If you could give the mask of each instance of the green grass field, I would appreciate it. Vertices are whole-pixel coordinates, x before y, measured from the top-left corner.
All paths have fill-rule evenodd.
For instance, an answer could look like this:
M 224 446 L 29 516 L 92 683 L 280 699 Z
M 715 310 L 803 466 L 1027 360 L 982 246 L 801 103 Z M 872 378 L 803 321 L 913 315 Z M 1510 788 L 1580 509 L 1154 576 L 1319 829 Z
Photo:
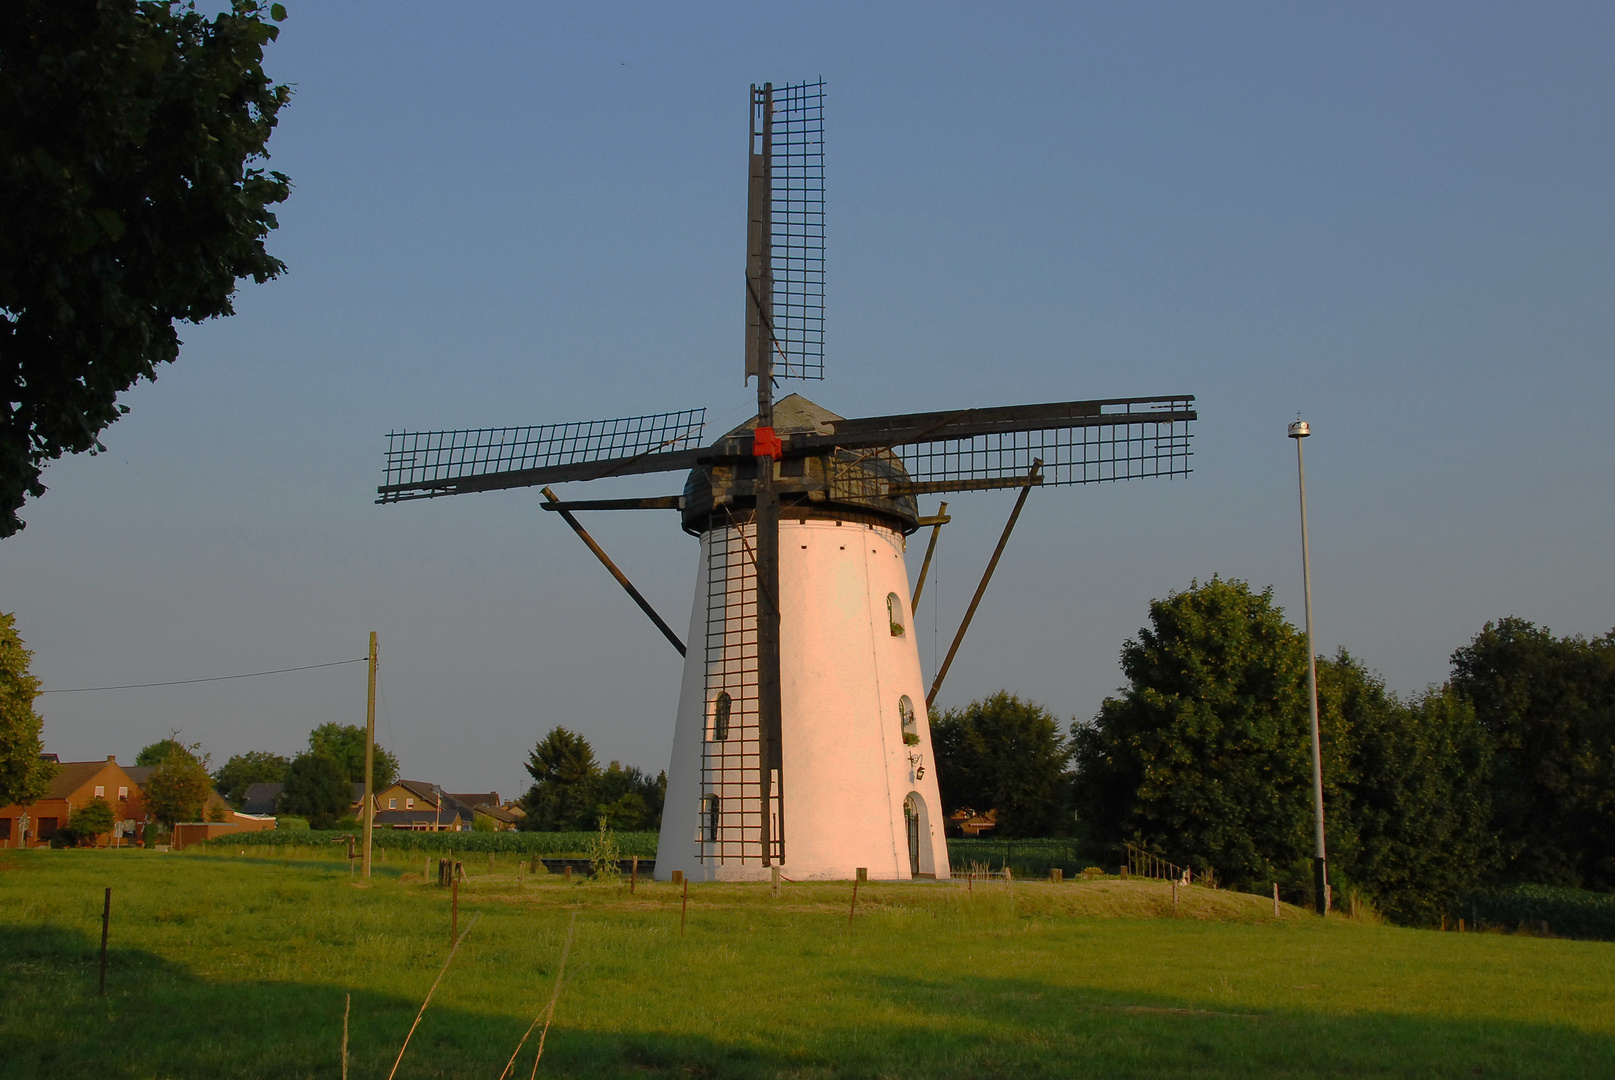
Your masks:
M 539 1075 L 710 1077 L 1176 1077 L 1593 1077 L 1615 1075 L 1615 944 L 1487 934 L 1411 931 L 1288 910 L 1277 920 L 1264 898 L 1190 889 L 1175 916 L 1167 886 L 1134 882 L 1036 883 L 934 883 L 864 885 L 849 928 L 850 884 L 763 886 L 693 885 L 682 939 L 679 894 L 667 884 L 622 888 L 545 877 L 517 880 L 514 863 L 473 858 L 460 893 L 460 927 L 477 918 L 414 1036 L 397 1077 L 498 1077 L 524 1031 L 549 1000 L 568 923 L 576 914 L 576 937 Z M 421 882 L 421 861 L 385 863 L 367 885 L 330 857 L 86 851 L 0 852 L 0 1077 L 340 1077 L 344 998 L 351 994 L 349 1077 L 384 1078 L 449 948 L 449 891 Z M 108 997 L 96 997 L 100 910 L 104 886 L 114 887 Z M 533 1042 L 513 1075 L 531 1075 Z

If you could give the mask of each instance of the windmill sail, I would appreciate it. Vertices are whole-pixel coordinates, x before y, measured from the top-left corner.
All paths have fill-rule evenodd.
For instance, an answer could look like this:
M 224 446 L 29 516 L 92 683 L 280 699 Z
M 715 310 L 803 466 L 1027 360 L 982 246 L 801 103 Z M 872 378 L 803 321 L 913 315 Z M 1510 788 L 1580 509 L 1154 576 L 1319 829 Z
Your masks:
M 825 248 L 823 113 L 824 83 L 820 81 L 754 89 L 748 220 L 747 323 L 745 376 L 758 375 L 760 348 L 770 348 L 773 379 L 823 379 Z
M 378 488 L 378 503 L 391 503 L 470 492 L 690 468 L 695 460 L 689 448 L 699 445 L 705 424 L 705 408 L 623 418 L 536 426 L 389 433 L 384 484 Z

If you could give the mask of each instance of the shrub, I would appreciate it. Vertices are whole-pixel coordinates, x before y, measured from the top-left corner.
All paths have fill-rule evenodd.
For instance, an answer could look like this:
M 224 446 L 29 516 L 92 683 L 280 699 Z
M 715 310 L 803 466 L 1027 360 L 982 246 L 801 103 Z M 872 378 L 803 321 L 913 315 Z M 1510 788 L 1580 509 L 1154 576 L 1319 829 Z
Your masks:
M 592 877 L 599 882 L 615 884 L 620 882 L 621 872 L 619 862 L 621 854 L 615 835 L 608 826 L 608 818 L 602 815 L 598 820 L 598 832 L 589 850 Z

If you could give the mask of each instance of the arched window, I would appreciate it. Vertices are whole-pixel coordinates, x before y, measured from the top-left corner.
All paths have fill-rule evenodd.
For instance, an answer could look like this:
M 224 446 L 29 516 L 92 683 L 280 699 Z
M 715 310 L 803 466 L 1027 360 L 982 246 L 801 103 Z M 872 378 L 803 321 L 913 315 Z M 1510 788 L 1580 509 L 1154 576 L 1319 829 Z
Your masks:
M 920 742 L 915 711 L 912 701 L 907 695 L 903 695 L 899 702 L 899 709 L 902 733 L 905 744 L 910 745 L 916 745 Z
M 719 824 L 721 813 L 721 798 L 716 795 L 708 795 L 703 798 L 702 812 L 705 842 L 714 843 L 718 841 Z
M 713 712 L 712 737 L 713 741 L 724 741 L 728 738 L 730 727 L 730 719 L 732 708 L 732 700 L 728 692 L 720 692 L 714 702 Z
M 888 593 L 887 602 L 890 632 L 892 636 L 899 637 L 905 635 L 905 626 L 902 609 L 903 605 L 896 593 Z

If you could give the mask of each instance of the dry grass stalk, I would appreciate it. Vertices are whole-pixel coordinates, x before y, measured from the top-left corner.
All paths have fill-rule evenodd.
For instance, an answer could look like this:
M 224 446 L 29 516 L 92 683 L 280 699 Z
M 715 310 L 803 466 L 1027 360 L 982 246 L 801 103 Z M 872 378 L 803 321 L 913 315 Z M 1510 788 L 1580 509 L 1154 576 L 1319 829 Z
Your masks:
M 544 1027 L 534 1061 L 533 1072 L 535 1076 L 538 1062 L 541 1058 L 545 1041 L 562 986 L 565 968 L 575 932 L 576 912 L 571 915 L 568 934 L 560 959 L 555 985 L 546 1011 L 536 1016 L 534 1020 L 522 1037 L 499 1079 L 504 1080 L 509 1076 L 518 1056 L 540 1019 L 544 1019 Z
M 345 995 L 345 1002 L 341 1051 L 341 1072 L 342 1080 L 347 1080 L 348 1074 L 348 1068 L 349 1016 L 351 1008 L 351 992 Z
M 430 1001 L 460 946 L 475 926 L 480 917 L 479 912 L 472 920 L 465 931 L 454 944 L 443 966 L 431 987 L 407 1035 L 392 1069 L 389 1073 L 388 1080 L 393 1080 L 411 1039 Z

